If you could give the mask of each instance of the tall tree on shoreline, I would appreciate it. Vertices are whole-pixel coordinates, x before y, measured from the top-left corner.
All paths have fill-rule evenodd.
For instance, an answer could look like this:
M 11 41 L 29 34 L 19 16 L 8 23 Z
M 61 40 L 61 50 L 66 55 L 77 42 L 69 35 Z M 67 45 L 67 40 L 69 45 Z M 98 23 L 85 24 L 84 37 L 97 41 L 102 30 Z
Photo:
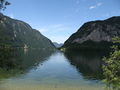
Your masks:
M 11 4 L 11 3 L 5 0 L 0 0 L 0 13 L 3 9 L 3 11 L 7 8 L 5 7 Z
M 106 83 L 108 87 L 108 89 L 106 90 L 120 90 L 120 47 L 119 47 L 115 45 L 111 48 L 113 48 L 113 52 L 111 52 L 109 57 L 106 57 L 102 60 L 104 61 L 103 68 L 103 73 L 105 77 L 105 80 L 104 80 Z M 113 43 L 117 43 L 120 44 L 120 38 L 118 37 L 114 38 L 113 39 Z

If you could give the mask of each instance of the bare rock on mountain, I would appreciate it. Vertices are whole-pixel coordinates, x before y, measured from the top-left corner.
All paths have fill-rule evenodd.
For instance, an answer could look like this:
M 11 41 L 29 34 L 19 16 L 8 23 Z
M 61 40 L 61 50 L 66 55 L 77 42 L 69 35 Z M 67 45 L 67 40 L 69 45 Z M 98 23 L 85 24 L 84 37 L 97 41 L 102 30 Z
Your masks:
M 37 48 L 41 49 L 45 48 L 49 49 L 47 48 L 51 49 L 50 48 L 52 49 L 55 48 L 55 47 L 49 39 L 44 36 L 38 31 L 34 29 L 28 24 L 22 21 L 13 19 L 9 17 L 5 16 L 2 14 L 0 14 L 0 48 L 9 47 L 18 47 L 33 48 Z
M 101 20 L 97 21 L 93 21 L 85 23 L 76 33 L 72 34 L 68 40 L 66 41 L 62 47 L 67 48 L 75 48 L 79 49 L 77 48 L 84 49 L 82 48 L 86 49 L 90 48 L 93 49 L 91 48 L 101 49 L 105 49 L 112 45 L 112 38 L 117 36 L 120 37 L 120 16 L 115 16 L 117 17 L 113 17 L 106 20 L 100 21 Z

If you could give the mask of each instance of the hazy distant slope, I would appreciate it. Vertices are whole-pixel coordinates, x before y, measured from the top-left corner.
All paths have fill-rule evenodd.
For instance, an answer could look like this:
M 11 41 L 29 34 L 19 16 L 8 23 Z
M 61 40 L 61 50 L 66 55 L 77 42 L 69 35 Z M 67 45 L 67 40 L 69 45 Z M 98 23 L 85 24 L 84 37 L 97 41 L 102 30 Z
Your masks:
M 56 48 L 60 48 L 63 44 L 64 43 L 60 43 L 54 42 L 53 43 Z

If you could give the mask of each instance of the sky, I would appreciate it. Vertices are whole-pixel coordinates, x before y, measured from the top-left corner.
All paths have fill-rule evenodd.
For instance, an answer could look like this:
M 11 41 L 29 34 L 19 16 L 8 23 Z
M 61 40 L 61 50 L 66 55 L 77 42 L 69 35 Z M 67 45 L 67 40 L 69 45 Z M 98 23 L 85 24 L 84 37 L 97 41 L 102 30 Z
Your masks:
M 43 35 L 47 37 L 54 42 L 63 43 L 74 33 L 86 22 L 96 20 L 103 20 L 109 18 L 113 16 L 120 16 L 120 0 L 7 0 L 12 3 L 11 4 L 11 5 L 7 7 L 7 9 L 2 13 L 4 14 L 11 17 L 11 18 L 21 20 L 29 24 L 33 28 L 39 30 Z

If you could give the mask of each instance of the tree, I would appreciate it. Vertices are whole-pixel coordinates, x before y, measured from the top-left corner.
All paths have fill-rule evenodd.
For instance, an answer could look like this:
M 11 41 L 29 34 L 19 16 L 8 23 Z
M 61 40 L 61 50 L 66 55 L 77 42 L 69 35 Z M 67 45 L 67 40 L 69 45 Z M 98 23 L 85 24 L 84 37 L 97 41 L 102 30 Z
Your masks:
M 4 0 L 0 0 L 0 13 L 3 9 L 3 11 L 7 8 L 5 7 L 11 4 L 12 3 L 7 2 L 9 1 Z
M 115 45 L 111 48 L 113 48 L 113 52 L 111 52 L 109 57 L 106 57 L 102 60 L 104 61 L 103 68 L 103 73 L 105 77 L 105 80 L 104 80 L 106 83 L 108 87 L 108 90 L 120 90 L 120 50 L 118 46 L 116 45 Z M 119 43 L 120 45 L 120 38 L 117 37 L 113 39 L 114 44 L 115 43 Z

